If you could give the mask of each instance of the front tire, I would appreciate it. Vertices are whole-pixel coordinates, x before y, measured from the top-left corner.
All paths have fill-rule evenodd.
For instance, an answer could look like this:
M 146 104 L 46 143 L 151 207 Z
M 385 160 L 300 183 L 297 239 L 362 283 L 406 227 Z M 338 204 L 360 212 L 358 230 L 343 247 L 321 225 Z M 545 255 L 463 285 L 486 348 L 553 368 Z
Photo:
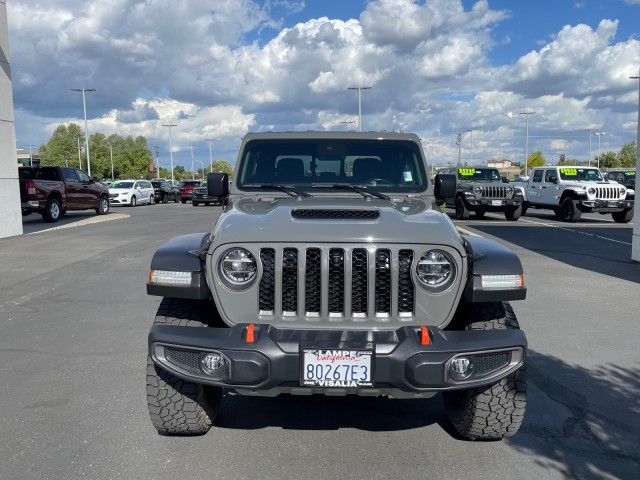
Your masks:
M 632 208 L 630 209 L 624 210 L 620 212 L 614 212 L 611 214 L 613 219 L 616 223 L 628 223 L 633 219 L 634 213 L 634 209 Z
M 131 197 L 130 206 L 132 207 L 136 207 L 137 203 L 137 201 L 135 195 Z
M 449 420 L 457 432 L 463 437 L 470 440 L 496 440 L 514 435 L 520 427 L 524 418 L 527 394 L 527 377 L 525 364 L 513 373 L 491 385 L 465 390 L 445 392 L 443 396 L 445 407 Z M 473 305 L 464 315 L 463 322 L 465 330 L 492 330 L 519 329 L 518 321 L 510 305 L 505 302 L 494 302 Z
M 582 212 L 578 209 L 577 205 L 577 201 L 571 198 L 566 198 L 562 203 L 560 210 L 560 220 L 567 222 L 575 222 L 580 220 Z
M 186 201 L 186 199 L 183 199 L 181 200 L 182 204 L 186 204 L 187 199 Z
M 149 199 L 148 205 L 155 205 L 155 200 L 153 195 L 151 195 Z
M 464 200 L 461 195 L 455 198 L 455 218 L 461 220 L 465 220 L 470 218 L 471 211 L 466 207 Z
M 96 213 L 99 215 L 105 215 L 109 213 L 110 207 L 109 200 L 105 195 L 101 196 L 99 201 L 98 206 L 96 209 Z
M 148 408 L 152 424 L 161 435 L 202 435 L 209 430 L 218 412 L 223 393 L 220 387 L 211 387 L 182 380 L 154 364 L 149 355 L 147 359 L 146 388 Z M 207 327 L 206 311 L 211 309 L 204 308 L 203 302 L 169 298 L 164 298 L 159 307 L 153 324 L 196 327 Z
M 517 221 L 520 217 L 522 214 L 523 210 L 521 204 L 520 206 L 506 210 L 505 211 L 505 218 L 510 221 Z

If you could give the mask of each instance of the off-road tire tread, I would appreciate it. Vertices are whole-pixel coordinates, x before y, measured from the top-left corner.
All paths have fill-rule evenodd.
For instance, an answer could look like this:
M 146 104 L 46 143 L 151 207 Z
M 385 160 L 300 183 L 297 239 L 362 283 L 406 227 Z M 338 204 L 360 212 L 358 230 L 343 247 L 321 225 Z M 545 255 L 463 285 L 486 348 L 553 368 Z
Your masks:
M 524 418 L 526 402 L 527 381 L 526 364 L 515 372 L 491 385 L 467 390 L 445 392 L 444 397 L 445 408 L 450 422 L 462 437 L 472 440 L 496 440 L 514 435 L 520 427 Z M 467 313 L 467 330 L 487 330 L 518 329 L 519 325 L 512 308 L 507 302 L 475 304 Z
M 612 219 L 617 223 L 626 223 L 630 222 L 633 218 L 634 214 L 634 209 L 632 208 L 630 209 L 625 210 L 618 212 L 613 212 L 612 215 Z
M 146 384 L 147 401 L 151 422 L 160 434 L 169 435 L 198 435 L 206 433 L 210 428 L 216 416 L 222 395 L 222 390 L 214 387 L 210 388 L 202 385 L 184 381 L 178 378 L 155 365 L 149 355 L 147 361 Z M 153 324 L 196 327 L 207 327 L 205 310 L 200 303 L 189 300 L 163 298 Z

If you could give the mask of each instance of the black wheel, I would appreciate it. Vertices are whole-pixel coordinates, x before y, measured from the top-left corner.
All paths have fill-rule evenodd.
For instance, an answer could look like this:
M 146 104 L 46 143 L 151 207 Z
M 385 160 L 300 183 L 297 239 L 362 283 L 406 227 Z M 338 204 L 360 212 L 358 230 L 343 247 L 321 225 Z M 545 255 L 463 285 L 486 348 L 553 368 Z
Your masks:
M 151 206 L 151 205 L 155 205 L 155 202 L 154 195 L 151 195 L 149 199 L 148 205 Z
M 560 220 L 567 222 L 574 222 L 578 221 L 581 217 L 582 212 L 578 209 L 577 205 L 577 201 L 570 198 L 566 198 L 562 203 L 560 210 Z
M 186 204 L 186 199 L 183 199 L 181 200 L 182 204 Z
M 630 222 L 633 218 L 634 214 L 634 209 L 632 208 L 630 209 L 624 210 L 620 212 L 613 212 L 612 215 L 613 220 L 617 223 L 626 223 Z
M 510 221 L 517 221 L 520 217 L 522 214 L 522 206 L 518 206 L 518 207 L 505 210 L 505 218 Z
M 467 208 L 462 197 L 463 196 L 457 196 L 455 202 L 455 219 L 463 219 L 465 220 L 469 218 L 471 213 Z
M 43 219 L 45 222 L 52 223 L 59 221 L 62 215 L 61 205 L 59 200 L 55 198 L 49 198 L 46 205 L 45 209 L 42 214 Z
M 199 205 L 199 203 L 194 201 L 192 201 L 192 204 L 194 207 Z
M 209 206 L 211 204 L 209 202 L 205 202 L 204 204 L 205 206 Z
M 110 207 L 108 196 L 104 195 L 100 197 L 99 201 L 98 206 L 96 209 L 96 213 L 99 215 L 105 215 L 109 213 Z
M 476 218 L 481 219 L 485 216 L 486 211 L 482 208 L 480 207 L 477 207 L 474 213 Z
M 527 393 L 527 383 L 526 364 L 516 371 L 492 385 L 465 390 L 446 392 L 442 395 L 449 420 L 455 429 L 462 437 L 472 440 L 496 440 L 514 435 L 518 430 L 524 418 Z M 495 302 L 491 303 L 474 304 L 463 316 L 464 330 L 489 330 L 520 329 L 515 314 L 509 303 Z
M 147 359 L 146 389 L 148 408 L 152 424 L 161 435 L 200 435 L 206 433 L 210 428 L 218 412 L 223 393 L 221 388 L 206 386 L 185 381 L 178 378 L 154 364 L 149 355 Z M 206 302 L 168 298 L 164 298 L 159 307 L 153 324 L 196 327 L 208 327 L 207 313 L 211 312 L 213 307 Z
M 525 204 L 524 203 L 521 207 L 521 214 L 522 216 L 526 215 L 526 213 L 529 207 Z
M 163 204 L 167 204 L 168 202 L 168 195 L 165 194 L 161 196 L 161 200 Z
M 137 201 L 135 195 L 131 197 L 130 205 L 131 207 L 135 207 L 137 205 Z

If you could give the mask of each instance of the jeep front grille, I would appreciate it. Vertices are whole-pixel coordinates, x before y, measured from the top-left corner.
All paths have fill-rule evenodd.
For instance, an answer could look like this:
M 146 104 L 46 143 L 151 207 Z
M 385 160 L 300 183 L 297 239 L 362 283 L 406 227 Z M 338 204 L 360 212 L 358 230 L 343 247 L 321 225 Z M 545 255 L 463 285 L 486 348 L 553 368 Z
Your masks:
M 612 200 L 616 200 L 620 198 L 619 191 L 619 187 L 596 187 L 596 199 L 602 199 L 606 200 L 610 199 Z
M 287 247 L 278 252 L 271 248 L 261 248 L 259 256 L 262 266 L 262 274 L 258 288 L 258 307 L 260 316 L 280 316 L 285 319 L 295 317 L 310 321 L 317 321 L 323 318 L 335 321 L 350 319 L 354 321 L 372 319 L 384 321 L 394 317 L 411 318 L 414 314 L 415 288 L 411 274 L 414 257 L 414 250 L 389 248 L 372 249 L 352 247 L 330 247 L 298 249 Z
M 507 191 L 506 187 L 500 186 L 483 186 L 481 194 L 482 198 L 507 198 Z

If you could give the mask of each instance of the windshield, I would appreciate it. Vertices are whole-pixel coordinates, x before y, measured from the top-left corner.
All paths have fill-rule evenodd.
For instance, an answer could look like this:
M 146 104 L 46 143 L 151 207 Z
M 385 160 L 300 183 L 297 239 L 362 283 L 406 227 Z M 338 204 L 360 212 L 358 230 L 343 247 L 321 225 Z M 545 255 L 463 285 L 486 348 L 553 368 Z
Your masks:
M 476 181 L 501 181 L 501 175 L 497 169 L 489 168 L 470 168 L 466 167 L 464 168 L 458 168 L 457 174 L 459 179 L 469 180 Z
M 559 168 L 561 179 L 565 180 L 586 181 L 602 181 L 603 178 L 599 170 L 594 168 Z
M 414 142 L 393 140 L 328 139 L 305 139 L 301 140 L 256 140 L 249 142 L 246 146 L 239 170 L 238 186 L 245 189 L 258 188 L 262 185 L 284 185 L 293 186 L 303 190 L 312 188 L 317 189 L 330 188 L 334 191 L 333 185 L 342 184 L 355 186 L 374 187 L 378 190 L 401 192 L 420 192 L 426 190 L 427 184 L 423 162 L 418 147 Z
M 199 185 L 200 183 L 200 181 L 185 181 L 182 185 L 182 187 L 194 187 Z
M 121 181 L 119 182 L 115 182 L 111 184 L 110 188 L 119 189 L 129 189 L 133 188 L 133 186 L 134 182 Z
M 153 181 L 151 182 L 154 188 L 160 188 L 162 184 L 160 183 L 162 182 L 157 181 Z

